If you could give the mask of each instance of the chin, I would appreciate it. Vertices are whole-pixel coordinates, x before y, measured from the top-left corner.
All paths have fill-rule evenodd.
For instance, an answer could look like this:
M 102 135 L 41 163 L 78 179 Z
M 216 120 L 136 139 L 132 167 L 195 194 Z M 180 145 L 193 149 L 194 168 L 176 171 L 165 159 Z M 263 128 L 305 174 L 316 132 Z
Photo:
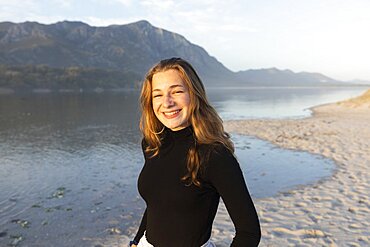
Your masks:
M 180 128 L 180 126 L 170 126 L 167 128 L 170 128 L 172 130 Z

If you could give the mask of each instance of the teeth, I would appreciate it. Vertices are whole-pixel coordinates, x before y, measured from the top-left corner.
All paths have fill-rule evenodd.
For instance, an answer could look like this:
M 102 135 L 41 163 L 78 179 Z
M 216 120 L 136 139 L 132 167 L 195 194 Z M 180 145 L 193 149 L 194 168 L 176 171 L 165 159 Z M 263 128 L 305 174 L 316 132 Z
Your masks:
M 165 112 L 163 113 L 167 116 L 171 116 L 178 113 L 180 110 L 175 110 L 177 111 L 169 112 Z

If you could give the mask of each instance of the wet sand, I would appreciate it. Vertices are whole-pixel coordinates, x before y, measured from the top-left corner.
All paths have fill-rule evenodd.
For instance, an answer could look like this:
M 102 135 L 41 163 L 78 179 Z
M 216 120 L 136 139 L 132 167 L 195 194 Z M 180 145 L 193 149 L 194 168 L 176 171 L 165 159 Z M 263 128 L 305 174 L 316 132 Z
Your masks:
M 370 246 L 370 200 L 369 196 L 370 186 L 370 89 L 364 94 L 356 98 L 341 102 L 314 107 L 312 116 L 304 119 L 262 120 L 251 120 L 229 121 L 225 123 L 225 127 L 228 132 L 254 136 L 284 148 L 296 150 L 300 150 L 322 155 L 335 161 L 337 168 L 333 175 L 329 178 L 323 179 L 312 185 L 301 186 L 290 191 L 281 193 L 277 196 L 268 198 L 254 200 L 260 218 L 263 237 L 260 246 Z M 222 203 L 215 221 L 212 239 L 220 246 L 228 246 L 234 233 L 234 228 Z

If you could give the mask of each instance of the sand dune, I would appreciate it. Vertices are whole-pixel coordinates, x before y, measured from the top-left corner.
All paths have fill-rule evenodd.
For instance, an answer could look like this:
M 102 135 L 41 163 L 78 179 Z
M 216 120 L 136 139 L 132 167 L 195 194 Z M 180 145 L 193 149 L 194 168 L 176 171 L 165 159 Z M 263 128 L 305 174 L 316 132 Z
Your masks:
M 353 108 L 370 108 L 370 90 L 367 90 L 364 94 L 358 97 L 344 101 L 336 103 L 341 106 Z

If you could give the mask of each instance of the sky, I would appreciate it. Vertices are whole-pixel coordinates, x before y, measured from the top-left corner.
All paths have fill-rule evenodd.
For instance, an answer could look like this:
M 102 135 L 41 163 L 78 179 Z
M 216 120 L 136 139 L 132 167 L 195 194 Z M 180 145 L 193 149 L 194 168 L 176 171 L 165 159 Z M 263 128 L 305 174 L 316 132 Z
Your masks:
M 275 67 L 279 69 L 289 69 L 295 72 L 318 72 L 339 80 L 351 80 L 355 79 L 370 80 L 370 0 L 233 0 L 106 0 L 0 0 L 0 21 L 9 21 L 17 23 L 28 21 L 36 21 L 45 24 L 49 24 L 64 20 L 84 22 L 92 26 L 107 26 L 113 24 L 125 24 L 142 20 L 147 20 L 153 25 L 182 35 L 192 43 L 202 46 L 210 55 L 215 57 L 228 68 L 234 71 Z

